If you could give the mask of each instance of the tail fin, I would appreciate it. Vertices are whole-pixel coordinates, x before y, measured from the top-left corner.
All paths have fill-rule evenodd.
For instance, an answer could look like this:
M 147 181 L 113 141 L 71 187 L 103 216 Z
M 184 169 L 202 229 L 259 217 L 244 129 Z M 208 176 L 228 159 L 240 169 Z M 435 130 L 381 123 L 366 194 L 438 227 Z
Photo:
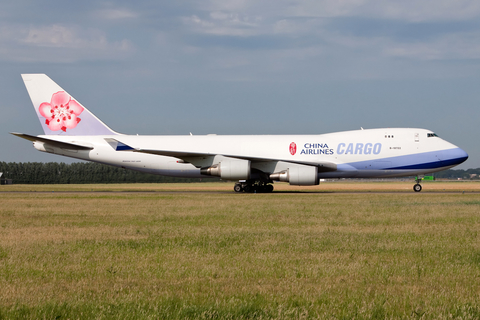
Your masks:
M 119 134 L 112 130 L 94 115 L 84 107 L 45 74 L 21 74 L 30 97 L 45 134 L 48 135 L 70 135 L 74 136 L 85 135 L 115 135 Z

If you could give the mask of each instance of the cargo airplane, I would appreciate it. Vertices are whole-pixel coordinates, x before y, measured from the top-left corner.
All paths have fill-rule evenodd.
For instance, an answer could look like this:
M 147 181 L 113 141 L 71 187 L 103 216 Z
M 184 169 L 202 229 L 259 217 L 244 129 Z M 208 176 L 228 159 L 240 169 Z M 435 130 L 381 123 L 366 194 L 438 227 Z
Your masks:
M 361 130 L 312 135 L 197 135 L 163 136 L 125 135 L 112 130 L 46 75 L 42 74 L 23 74 L 23 79 L 45 134 L 37 136 L 19 133 L 12 134 L 33 142 L 34 148 L 40 151 L 160 175 L 191 178 L 218 177 L 224 180 L 235 181 L 234 192 L 272 192 L 274 181 L 288 182 L 292 185 L 318 185 L 321 178 L 383 178 L 409 176 L 416 176 L 416 183 L 413 188 L 417 193 L 422 190 L 420 183 L 422 175 L 447 169 L 464 162 L 469 156 L 464 150 L 442 139 L 430 130 L 410 128 L 389 128 Z

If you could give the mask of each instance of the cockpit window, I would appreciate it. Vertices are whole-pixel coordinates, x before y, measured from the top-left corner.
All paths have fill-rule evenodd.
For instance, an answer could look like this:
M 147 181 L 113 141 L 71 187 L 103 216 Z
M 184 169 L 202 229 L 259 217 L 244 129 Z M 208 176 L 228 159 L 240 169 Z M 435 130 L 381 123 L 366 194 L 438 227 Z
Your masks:
M 427 137 L 438 137 L 438 135 L 434 133 L 427 133 Z

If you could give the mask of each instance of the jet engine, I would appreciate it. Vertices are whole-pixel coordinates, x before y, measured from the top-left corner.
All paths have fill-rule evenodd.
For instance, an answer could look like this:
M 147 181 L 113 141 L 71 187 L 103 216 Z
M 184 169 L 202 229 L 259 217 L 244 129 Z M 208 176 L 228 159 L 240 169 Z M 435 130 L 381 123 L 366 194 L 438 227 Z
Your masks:
M 251 164 L 249 160 L 235 159 L 225 159 L 216 164 L 209 167 L 203 168 L 200 170 L 201 174 L 220 177 L 226 180 L 246 180 L 250 179 L 251 168 Z
M 43 152 L 54 153 L 53 147 L 52 147 L 49 145 L 39 141 L 34 141 L 33 144 L 34 148 L 38 150 Z
M 316 166 L 298 165 L 292 164 L 292 166 L 285 170 L 280 172 L 271 174 L 270 177 L 271 180 L 278 181 L 289 182 L 290 185 L 319 185 L 318 173 L 318 169 Z

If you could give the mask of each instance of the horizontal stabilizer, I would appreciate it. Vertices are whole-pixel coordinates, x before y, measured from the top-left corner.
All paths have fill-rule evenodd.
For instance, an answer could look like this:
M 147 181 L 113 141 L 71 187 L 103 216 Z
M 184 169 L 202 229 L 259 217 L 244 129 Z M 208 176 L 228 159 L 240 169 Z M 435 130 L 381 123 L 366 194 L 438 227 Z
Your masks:
M 25 134 L 12 132 L 11 134 L 30 141 L 35 142 L 42 142 L 52 146 L 52 147 L 56 147 L 65 149 L 74 150 L 91 150 L 94 148 L 91 146 L 87 146 L 69 142 L 64 142 L 46 138 Z

